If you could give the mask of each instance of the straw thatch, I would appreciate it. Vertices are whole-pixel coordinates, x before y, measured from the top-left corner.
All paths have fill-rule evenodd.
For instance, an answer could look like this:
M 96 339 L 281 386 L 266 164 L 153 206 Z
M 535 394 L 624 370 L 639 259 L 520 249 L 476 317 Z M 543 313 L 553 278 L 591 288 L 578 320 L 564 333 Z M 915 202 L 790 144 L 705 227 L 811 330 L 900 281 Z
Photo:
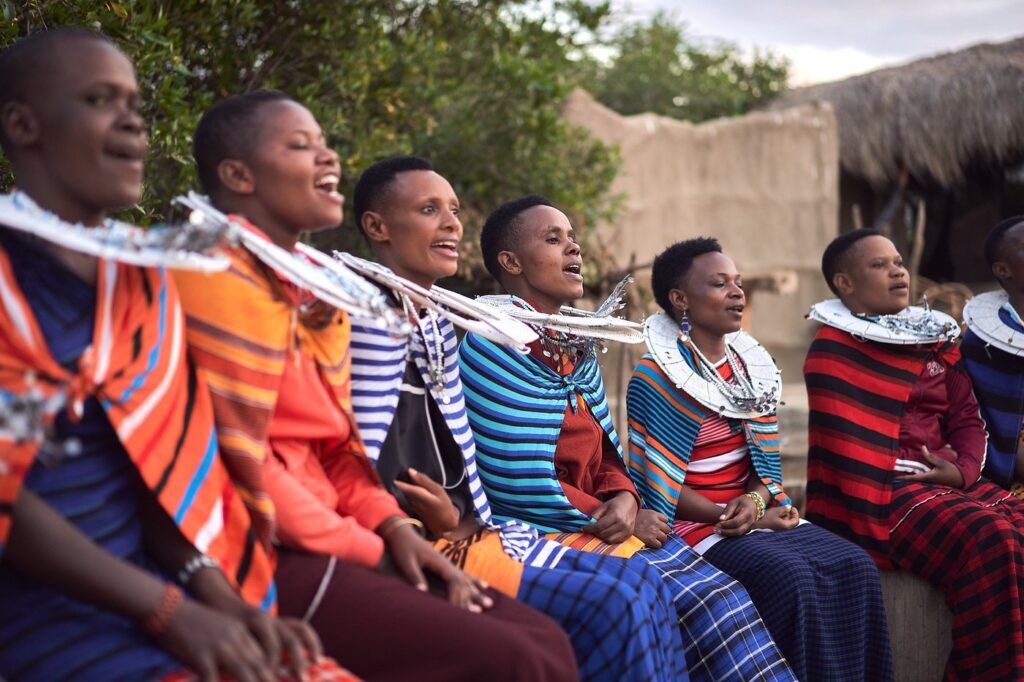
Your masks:
M 962 182 L 969 167 L 1005 168 L 1024 160 L 1024 37 L 997 44 L 980 44 L 958 52 L 944 54 L 840 81 L 791 90 L 770 105 L 774 110 L 814 101 L 831 103 L 839 120 L 841 166 L 878 187 L 893 183 L 904 166 L 917 180 L 933 182 L 947 188 Z

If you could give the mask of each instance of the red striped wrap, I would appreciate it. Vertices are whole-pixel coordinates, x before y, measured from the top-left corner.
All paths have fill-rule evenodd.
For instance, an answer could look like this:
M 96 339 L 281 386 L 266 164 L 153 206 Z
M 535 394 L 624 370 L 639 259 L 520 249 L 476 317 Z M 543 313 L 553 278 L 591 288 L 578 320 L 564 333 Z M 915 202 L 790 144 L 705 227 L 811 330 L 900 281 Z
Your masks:
M 809 439 L 806 518 L 861 545 L 882 568 L 892 568 L 889 547 L 889 506 L 891 499 L 893 473 L 899 445 L 900 422 L 908 398 L 928 359 L 938 352 L 952 364 L 960 357 L 956 348 L 935 346 L 898 346 L 858 340 L 847 332 L 823 325 L 813 340 L 803 367 L 809 402 Z

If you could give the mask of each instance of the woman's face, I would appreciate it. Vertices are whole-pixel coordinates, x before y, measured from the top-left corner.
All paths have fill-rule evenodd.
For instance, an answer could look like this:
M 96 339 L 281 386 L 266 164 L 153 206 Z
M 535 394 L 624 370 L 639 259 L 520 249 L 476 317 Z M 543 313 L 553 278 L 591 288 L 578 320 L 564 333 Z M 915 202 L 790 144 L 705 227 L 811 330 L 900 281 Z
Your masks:
M 437 280 L 455 275 L 459 264 L 459 247 L 463 234 L 459 200 L 449 182 L 441 175 L 431 170 L 412 170 L 396 174 L 387 195 L 387 199 L 380 211 L 381 225 L 369 233 L 372 240 L 379 243 L 378 252 L 381 262 L 401 276 L 428 288 Z
M 685 310 L 692 328 L 712 337 L 720 337 L 740 330 L 746 303 L 741 278 L 733 261 L 722 253 L 710 252 L 694 258 L 690 269 L 679 288 L 671 290 L 669 296 L 676 310 L 676 318 L 679 319 Z
M 897 249 L 889 239 L 881 236 L 868 236 L 854 243 L 841 260 L 840 267 L 834 278 L 834 283 L 839 290 L 841 300 L 853 313 L 873 315 L 895 314 L 909 306 L 909 274 Z
M 141 198 L 144 160 L 148 138 L 139 112 L 140 100 L 132 64 L 122 52 L 104 41 L 79 38 L 61 40 L 55 53 L 49 56 L 51 70 L 46 83 L 31 87 L 30 103 L 38 124 L 38 133 L 28 144 L 41 152 L 47 169 L 46 197 L 37 197 L 68 220 L 96 220 L 106 211 L 132 205 Z
M 502 264 L 510 273 L 519 276 L 507 278 L 515 294 L 550 312 L 581 297 L 584 292 L 584 281 L 581 273 L 582 263 L 582 254 L 573 229 L 566 215 L 554 207 L 539 204 L 522 212 L 516 247 L 509 265 Z
M 261 108 L 258 142 L 249 162 L 256 194 L 260 202 L 277 225 L 293 235 L 306 231 L 316 231 L 338 226 L 342 222 L 344 197 L 336 190 L 341 173 L 337 154 L 326 145 L 320 126 L 309 110 L 294 101 L 282 100 L 264 104 Z

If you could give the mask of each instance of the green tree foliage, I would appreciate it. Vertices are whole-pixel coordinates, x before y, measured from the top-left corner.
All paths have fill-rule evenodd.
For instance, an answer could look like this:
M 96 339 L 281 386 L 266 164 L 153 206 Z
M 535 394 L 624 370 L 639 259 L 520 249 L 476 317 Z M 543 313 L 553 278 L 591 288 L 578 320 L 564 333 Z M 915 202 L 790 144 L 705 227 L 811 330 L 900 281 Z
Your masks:
M 544 192 L 582 227 L 613 216 L 615 201 L 609 189 L 617 168 L 617 152 L 560 118 L 561 105 L 572 87 L 577 36 L 588 35 L 606 18 L 609 7 L 575 0 L 513 2 L 506 0 L 127 0 L 100 2 L 93 0 L 1 0 L 0 46 L 42 27 L 77 25 L 99 30 L 113 38 L 136 63 L 152 138 L 145 197 L 134 218 L 145 223 L 163 218 L 170 198 L 196 185 L 189 145 L 200 114 L 217 99 L 253 88 L 281 88 L 306 105 L 314 112 L 340 157 L 348 196 L 359 172 L 375 160 L 398 152 L 426 155 L 453 184 L 463 202 L 470 256 L 461 276 L 463 288 L 482 290 L 491 285 L 473 251 L 482 216 L 502 201 L 527 193 Z M 323 246 L 358 250 L 361 246 L 348 216 L 345 228 L 317 238 Z
M 615 56 L 609 65 L 590 69 L 592 88 L 599 101 L 622 114 L 649 112 L 697 122 L 717 117 L 742 114 L 777 95 L 785 85 L 789 66 L 787 60 L 770 52 L 758 51 L 746 58 L 733 44 L 723 41 L 696 42 L 686 34 L 685 25 L 661 12 L 646 23 L 626 24 L 609 40 Z

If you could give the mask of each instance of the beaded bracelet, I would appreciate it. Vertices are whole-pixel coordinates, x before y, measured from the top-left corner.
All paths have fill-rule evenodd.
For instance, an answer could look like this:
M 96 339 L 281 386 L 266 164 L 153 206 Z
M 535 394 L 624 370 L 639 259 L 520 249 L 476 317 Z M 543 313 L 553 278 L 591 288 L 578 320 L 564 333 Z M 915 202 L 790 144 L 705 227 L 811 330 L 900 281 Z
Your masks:
M 177 572 L 177 583 L 183 587 L 187 587 L 196 573 L 205 568 L 214 568 L 219 570 L 219 565 L 217 561 L 210 557 L 204 554 L 197 554 L 188 560 L 181 569 Z
M 756 521 L 760 520 L 764 517 L 766 510 L 766 503 L 760 494 L 754 490 L 745 494 L 745 496 L 750 498 L 754 502 L 756 510 Z
M 184 593 L 182 589 L 173 583 L 167 583 L 159 603 L 142 624 L 143 630 L 155 637 L 161 635 L 167 630 L 173 617 L 184 600 Z

